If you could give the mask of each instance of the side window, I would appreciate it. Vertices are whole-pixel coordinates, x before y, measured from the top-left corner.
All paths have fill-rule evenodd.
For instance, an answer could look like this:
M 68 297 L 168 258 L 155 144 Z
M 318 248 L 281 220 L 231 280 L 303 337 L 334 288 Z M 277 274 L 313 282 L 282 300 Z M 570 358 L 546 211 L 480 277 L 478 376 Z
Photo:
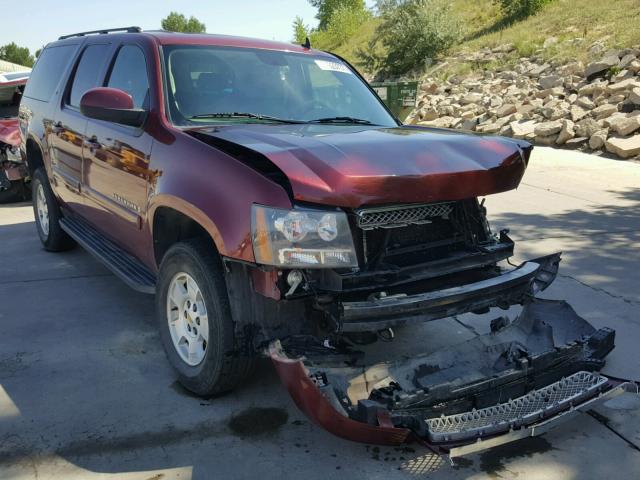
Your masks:
M 107 55 L 111 46 L 105 44 L 89 45 L 83 52 L 74 77 L 69 96 L 69 106 L 79 107 L 81 97 L 86 91 L 99 85 L 100 81 L 99 76 L 102 72 L 102 68 L 107 60 Z
M 107 86 L 120 89 L 128 93 L 133 97 L 134 105 L 137 108 L 142 108 L 146 106 L 149 87 L 146 63 L 144 55 L 142 51 L 139 47 L 131 45 L 125 45 L 119 50 L 108 80 Z
M 68 66 L 77 48 L 77 45 L 65 45 L 45 48 L 41 53 L 32 72 L 25 88 L 24 96 L 30 98 L 43 101 L 49 101 Z

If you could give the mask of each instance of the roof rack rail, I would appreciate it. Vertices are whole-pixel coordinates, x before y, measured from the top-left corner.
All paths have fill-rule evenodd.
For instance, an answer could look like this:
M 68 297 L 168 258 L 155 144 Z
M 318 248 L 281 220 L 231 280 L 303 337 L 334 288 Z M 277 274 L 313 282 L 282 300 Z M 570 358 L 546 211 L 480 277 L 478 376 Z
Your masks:
M 82 32 L 66 35 L 60 36 L 57 40 L 61 40 L 74 37 L 79 37 L 92 34 L 107 34 L 113 32 L 119 32 L 138 33 L 142 31 L 141 27 L 135 26 L 129 26 L 131 27 L 126 27 L 106 29 Z

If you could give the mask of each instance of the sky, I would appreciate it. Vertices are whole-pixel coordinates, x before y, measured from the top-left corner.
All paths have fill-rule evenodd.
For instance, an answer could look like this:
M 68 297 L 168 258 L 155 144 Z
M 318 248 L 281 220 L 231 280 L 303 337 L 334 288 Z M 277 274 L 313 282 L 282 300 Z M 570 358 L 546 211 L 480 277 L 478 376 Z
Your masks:
M 0 29 L 0 45 L 14 42 L 21 46 L 27 46 L 32 52 L 61 35 L 83 31 L 136 25 L 149 30 L 160 29 L 160 21 L 172 11 L 176 11 L 188 17 L 192 15 L 205 24 L 209 33 L 237 35 L 289 42 L 293 33 L 291 25 L 295 16 L 301 16 L 308 25 L 315 26 L 316 10 L 305 0 L 192 0 L 188 1 L 158 0 L 132 0 L 86 1 L 73 0 L 57 1 L 47 0 L 2 0 L 2 25 Z M 367 5 L 372 6 L 375 0 L 367 0 Z M 13 4 L 16 8 L 7 8 Z

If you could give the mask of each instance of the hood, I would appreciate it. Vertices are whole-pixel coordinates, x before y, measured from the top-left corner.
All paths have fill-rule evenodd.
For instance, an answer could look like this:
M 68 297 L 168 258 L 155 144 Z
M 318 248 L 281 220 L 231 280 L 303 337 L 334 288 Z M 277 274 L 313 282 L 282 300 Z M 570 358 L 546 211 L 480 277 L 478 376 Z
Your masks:
M 329 205 L 355 208 L 365 205 L 404 203 L 421 203 L 457 200 L 506 191 L 518 186 L 526 167 L 531 147 L 527 142 L 498 137 L 483 136 L 446 130 L 404 126 L 392 128 L 334 125 L 307 125 L 242 124 L 230 126 L 220 126 L 192 130 L 188 133 L 236 157 L 251 166 L 254 162 L 247 150 L 267 159 L 287 176 L 294 200 Z M 256 158 L 254 167 L 265 162 Z M 237 155 L 239 150 L 246 154 Z

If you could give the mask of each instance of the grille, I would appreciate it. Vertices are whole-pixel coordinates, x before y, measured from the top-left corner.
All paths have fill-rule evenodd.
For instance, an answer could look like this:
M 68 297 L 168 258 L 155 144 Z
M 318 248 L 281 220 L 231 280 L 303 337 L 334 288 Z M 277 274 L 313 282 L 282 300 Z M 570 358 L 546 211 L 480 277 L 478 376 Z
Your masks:
M 439 417 L 426 420 L 430 439 L 437 442 L 463 440 L 531 424 L 559 410 L 570 407 L 579 402 L 595 395 L 608 381 L 605 377 L 588 372 L 582 371 L 562 379 L 552 384 L 505 403 L 494 406 L 453 415 Z
M 455 207 L 453 202 L 432 204 L 399 206 L 384 208 L 372 208 L 356 210 L 357 226 L 364 230 L 370 230 L 378 228 L 393 228 L 402 227 L 413 224 L 420 224 L 429 223 L 431 218 L 442 217 L 447 217 Z

